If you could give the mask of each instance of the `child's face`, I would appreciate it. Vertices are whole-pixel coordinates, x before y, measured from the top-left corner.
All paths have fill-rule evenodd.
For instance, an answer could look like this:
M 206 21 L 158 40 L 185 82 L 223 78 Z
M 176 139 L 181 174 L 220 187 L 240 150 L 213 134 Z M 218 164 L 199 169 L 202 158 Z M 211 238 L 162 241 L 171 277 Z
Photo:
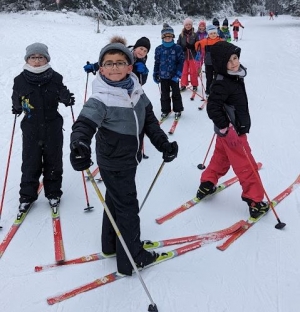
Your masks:
M 38 67 L 43 66 L 48 62 L 46 58 L 46 57 L 42 56 L 44 55 L 38 54 L 33 54 L 32 56 L 31 54 L 27 60 L 27 62 L 30 66 L 34 67 Z
M 198 27 L 201 32 L 205 32 L 204 31 L 206 27 L 204 26 L 200 26 Z
M 188 23 L 189 24 L 185 24 L 184 27 L 186 30 L 191 30 L 192 26 L 192 24 Z
M 136 47 L 138 48 L 134 49 L 133 53 L 136 58 L 143 58 L 147 55 L 148 51 L 148 49 L 144 47 Z
M 218 36 L 218 32 L 216 31 L 212 31 L 214 32 L 210 32 L 208 35 L 208 36 L 210 39 L 214 39 Z
M 102 63 L 99 70 L 101 74 L 111 81 L 120 81 L 127 77 L 126 76 L 132 72 L 133 65 L 128 65 L 128 62 L 125 56 L 125 55 L 117 53 L 118 54 L 110 54 L 106 53 L 103 58 Z
M 233 71 L 235 72 L 239 70 L 240 64 L 238 56 L 236 54 L 232 54 L 227 64 L 227 70 Z
M 172 41 L 174 37 L 173 34 L 165 34 L 163 38 L 164 41 L 167 42 L 171 42 Z

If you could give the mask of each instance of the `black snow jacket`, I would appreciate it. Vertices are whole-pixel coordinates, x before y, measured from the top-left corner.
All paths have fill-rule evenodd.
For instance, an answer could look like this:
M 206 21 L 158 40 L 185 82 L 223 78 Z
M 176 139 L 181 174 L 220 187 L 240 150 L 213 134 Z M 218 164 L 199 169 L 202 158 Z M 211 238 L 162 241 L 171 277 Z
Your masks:
M 31 77 L 36 77 L 37 81 L 27 81 L 26 69 L 14 79 L 12 99 L 13 107 L 16 111 L 24 111 L 24 117 L 22 121 L 22 129 L 30 131 L 31 135 L 43 142 L 46 140 L 48 131 L 57 124 L 62 124 L 62 118 L 57 109 L 60 102 L 68 104 L 71 96 L 69 91 L 64 85 L 62 81 L 63 77 L 51 68 L 47 69 L 47 77 L 42 83 L 38 78 L 39 74 L 35 74 Z
M 227 63 L 232 54 L 236 54 L 240 57 L 241 48 L 225 41 L 221 41 L 211 46 L 211 50 L 212 64 L 216 73 L 216 78 L 213 82 L 211 88 L 211 92 L 208 98 L 207 107 L 207 111 L 209 118 L 214 122 L 216 134 L 220 134 L 217 129 L 223 129 L 229 126 L 229 123 L 232 123 L 236 131 L 239 135 L 249 133 L 251 123 L 248 105 L 248 101 L 243 78 L 246 76 L 246 69 L 240 64 L 240 70 L 234 74 L 233 73 L 229 74 L 227 71 Z

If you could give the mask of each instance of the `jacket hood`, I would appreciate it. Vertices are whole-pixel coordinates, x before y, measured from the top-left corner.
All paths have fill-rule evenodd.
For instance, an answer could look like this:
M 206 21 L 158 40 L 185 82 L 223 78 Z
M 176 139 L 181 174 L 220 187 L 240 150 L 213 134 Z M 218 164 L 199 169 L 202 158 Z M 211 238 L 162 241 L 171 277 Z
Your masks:
M 215 70 L 218 74 L 221 74 L 226 76 L 228 75 L 227 70 L 227 64 L 232 54 L 235 54 L 240 58 L 241 49 L 238 47 L 232 44 L 225 41 L 220 41 L 211 46 L 211 54 L 212 64 Z

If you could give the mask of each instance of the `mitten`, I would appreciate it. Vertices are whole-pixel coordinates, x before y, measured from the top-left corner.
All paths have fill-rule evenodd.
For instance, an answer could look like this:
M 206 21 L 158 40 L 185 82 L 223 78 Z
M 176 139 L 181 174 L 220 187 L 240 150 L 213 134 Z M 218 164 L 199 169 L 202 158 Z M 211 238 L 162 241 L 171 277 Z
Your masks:
M 78 171 L 82 171 L 88 169 L 93 163 L 91 159 L 91 151 L 90 146 L 86 143 L 82 141 L 78 140 L 71 142 L 70 147 L 71 151 L 70 156 L 70 161 L 72 166 L 74 170 Z
M 227 133 L 225 138 L 229 147 L 234 149 L 235 148 L 240 144 L 240 141 L 238 135 L 235 130 L 233 126 L 230 126 L 228 129 Z
M 88 73 L 93 73 L 95 75 L 96 73 L 99 69 L 99 65 L 98 63 L 90 64 L 88 61 L 87 64 L 83 67 L 85 72 Z
M 170 162 L 174 160 L 177 156 L 178 152 L 178 145 L 176 141 L 172 142 L 173 143 L 167 142 L 163 143 L 162 147 L 163 151 L 163 156 L 164 162 Z
M 137 72 L 141 74 L 148 74 L 149 71 L 146 66 L 143 62 L 137 62 L 134 64 L 136 71 Z
M 156 84 L 159 84 L 160 82 L 160 78 L 158 74 L 153 74 L 153 79 Z

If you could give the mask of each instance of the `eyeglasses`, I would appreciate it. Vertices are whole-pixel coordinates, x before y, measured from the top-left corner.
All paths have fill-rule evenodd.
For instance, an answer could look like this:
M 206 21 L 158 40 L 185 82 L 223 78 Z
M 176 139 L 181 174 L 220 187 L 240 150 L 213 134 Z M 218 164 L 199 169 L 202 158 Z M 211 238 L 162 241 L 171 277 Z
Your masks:
M 36 61 L 40 62 L 44 60 L 46 58 L 43 56 L 30 56 L 29 58 L 30 60 L 35 62 Z
M 162 38 L 173 38 L 173 35 L 167 35 Z
M 107 69 L 111 69 L 115 66 L 114 65 L 118 68 L 120 69 L 124 69 L 126 65 L 127 66 L 129 65 L 128 63 L 123 61 L 113 62 L 107 61 L 109 62 L 107 62 L 103 64 L 102 63 L 102 67 L 105 67 Z

